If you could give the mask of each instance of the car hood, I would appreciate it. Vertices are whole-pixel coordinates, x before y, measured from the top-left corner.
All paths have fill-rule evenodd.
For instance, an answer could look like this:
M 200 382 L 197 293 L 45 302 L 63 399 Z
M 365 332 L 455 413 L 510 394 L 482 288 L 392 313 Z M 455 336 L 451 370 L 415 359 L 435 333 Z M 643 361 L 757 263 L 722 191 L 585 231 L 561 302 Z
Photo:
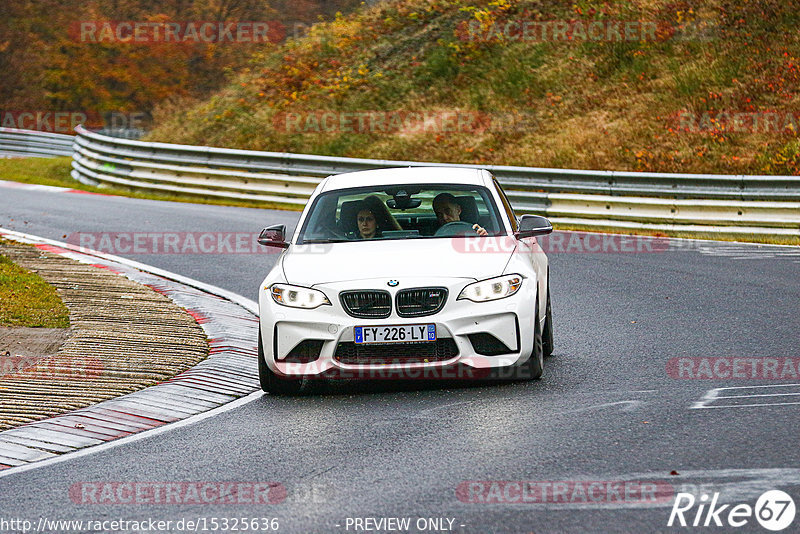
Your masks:
M 405 277 L 438 277 L 480 279 L 501 275 L 513 251 L 492 244 L 504 238 L 468 238 L 416 239 L 381 241 L 362 241 L 327 244 L 293 245 L 282 255 L 282 266 L 288 283 L 310 287 L 316 284 L 375 278 L 398 279 Z

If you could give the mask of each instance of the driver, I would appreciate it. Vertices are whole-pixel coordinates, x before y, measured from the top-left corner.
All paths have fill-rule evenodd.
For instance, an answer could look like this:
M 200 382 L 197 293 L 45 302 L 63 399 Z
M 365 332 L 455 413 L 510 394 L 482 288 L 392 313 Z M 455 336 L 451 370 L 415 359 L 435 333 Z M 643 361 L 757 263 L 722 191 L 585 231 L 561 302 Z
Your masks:
M 453 195 L 447 192 L 438 194 L 434 199 L 432 205 L 440 226 L 449 223 L 460 222 L 462 208 Z M 488 232 L 484 228 L 477 224 L 473 224 L 472 228 L 481 236 L 487 236 Z

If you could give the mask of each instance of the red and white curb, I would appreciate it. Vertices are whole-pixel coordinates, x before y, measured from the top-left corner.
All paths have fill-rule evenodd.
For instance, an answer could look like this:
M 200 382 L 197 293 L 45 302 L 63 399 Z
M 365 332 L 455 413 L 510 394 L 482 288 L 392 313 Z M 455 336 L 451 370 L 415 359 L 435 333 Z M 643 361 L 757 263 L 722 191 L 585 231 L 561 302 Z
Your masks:
M 43 250 L 116 272 L 162 293 L 193 315 L 210 340 L 209 357 L 195 366 L 167 381 L 139 391 L 61 415 L 29 423 L 0 433 L 0 476 L 19 470 L 36 462 L 58 459 L 63 452 L 72 456 L 78 451 L 116 440 L 125 441 L 136 434 L 179 422 L 193 422 L 203 415 L 232 403 L 236 405 L 258 390 L 257 351 L 258 320 L 256 303 L 231 292 L 133 261 L 34 236 L 0 228 L 0 237 L 31 244 Z

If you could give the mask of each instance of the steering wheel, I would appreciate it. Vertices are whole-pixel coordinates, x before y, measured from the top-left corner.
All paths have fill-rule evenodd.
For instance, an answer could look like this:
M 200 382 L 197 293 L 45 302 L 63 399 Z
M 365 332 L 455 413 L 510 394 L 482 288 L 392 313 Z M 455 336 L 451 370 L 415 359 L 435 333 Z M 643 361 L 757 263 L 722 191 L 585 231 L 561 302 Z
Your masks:
M 462 235 L 477 235 L 472 223 L 461 221 L 457 221 L 443 224 L 434 234 L 434 237 L 450 237 Z

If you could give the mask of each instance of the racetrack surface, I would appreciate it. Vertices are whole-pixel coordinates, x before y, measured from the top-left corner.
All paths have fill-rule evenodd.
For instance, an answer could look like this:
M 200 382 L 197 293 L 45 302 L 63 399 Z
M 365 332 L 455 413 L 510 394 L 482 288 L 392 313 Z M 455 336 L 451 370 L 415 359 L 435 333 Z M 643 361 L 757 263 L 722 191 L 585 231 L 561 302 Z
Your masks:
M 783 489 L 800 505 L 800 454 L 798 435 L 800 378 L 757 380 L 691 380 L 670 378 L 666 363 L 673 357 L 796 357 L 800 324 L 800 259 L 797 249 L 724 243 L 683 244 L 678 248 L 652 253 L 550 253 L 556 348 L 541 381 L 496 384 L 408 383 L 337 384 L 314 395 L 295 398 L 255 397 L 252 402 L 189 426 L 63 462 L 0 478 L 0 509 L 4 518 L 83 520 L 161 520 L 278 517 L 281 532 L 354 532 L 353 518 L 410 517 L 412 533 L 418 518 L 451 518 L 453 532 L 666 532 L 673 499 L 656 506 L 614 502 L 610 497 L 588 504 L 562 497 L 554 503 L 477 503 L 460 501 L 455 490 L 466 481 L 567 481 L 656 481 L 670 485 L 676 492 L 686 485 L 703 485 L 708 493 L 721 492 L 720 502 L 753 504 L 766 489 Z M 299 213 L 149 201 L 116 197 L 5 189 L 0 197 L 0 226 L 55 239 L 78 232 L 253 232 L 272 223 L 294 226 Z M 272 505 L 206 504 L 77 504 L 68 493 L 75 483 L 86 482 L 198 482 L 207 481 L 280 482 L 289 491 L 284 503 Z M 119 254 L 254 298 L 259 284 L 277 256 L 268 254 L 123 254 Z M 723 390 L 716 396 L 748 395 L 734 402 L 748 407 L 716 408 L 726 401 L 709 401 L 704 409 L 692 409 L 713 388 L 775 385 L 779 388 Z M 764 532 L 752 517 L 744 532 Z

